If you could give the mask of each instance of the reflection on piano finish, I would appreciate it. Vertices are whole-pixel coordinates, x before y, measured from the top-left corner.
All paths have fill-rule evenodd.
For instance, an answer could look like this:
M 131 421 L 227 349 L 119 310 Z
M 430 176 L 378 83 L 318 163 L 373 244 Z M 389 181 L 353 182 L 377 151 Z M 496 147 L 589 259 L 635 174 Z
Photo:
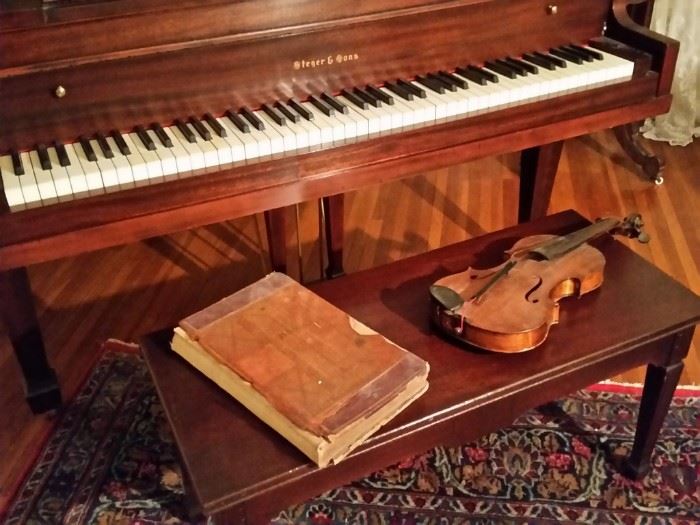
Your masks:
M 491 154 L 523 150 L 519 220 L 545 214 L 563 140 L 599 129 L 633 122 L 666 111 L 678 44 L 632 22 L 626 10 L 638 0 L 560 0 L 555 10 L 542 0 L 394 0 L 347 2 L 328 0 L 321 11 L 313 0 L 266 0 L 226 2 L 219 0 L 135 0 L 66 2 L 44 5 L 0 0 L 0 175 L 2 183 L 0 222 L 0 285 L 3 314 L 26 379 L 30 404 L 35 411 L 49 409 L 60 399 L 55 378 L 46 361 L 24 266 L 266 210 L 274 265 L 282 268 L 283 213 L 271 211 L 305 200 L 323 198 L 328 218 L 329 275 L 342 274 L 342 192 Z

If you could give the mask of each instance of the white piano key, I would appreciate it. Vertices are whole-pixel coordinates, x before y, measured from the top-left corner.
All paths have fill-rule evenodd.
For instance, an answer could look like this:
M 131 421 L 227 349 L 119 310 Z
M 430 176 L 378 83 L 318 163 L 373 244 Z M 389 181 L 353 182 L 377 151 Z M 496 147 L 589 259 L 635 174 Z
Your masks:
M 168 131 L 174 135 L 185 150 L 187 151 L 193 173 L 194 172 L 202 171 L 206 169 L 205 157 L 202 151 L 196 143 L 191 143 L 186 139 L 176 125 L 169 128 L 164 128 L 167 134 Z
M 367 135 L 379 134 L 382 129 L 382 120 L 381 116 L 371 111 L 370 108 L 366 109 L 362 109 L 354 104 L 348 99 L 344 97 L 341 97 L 349 108 L 354 120 L 356 120 L 358 128 L 364 130 L 366 122 Z M 364 123 L 360 122 L 364 119 Z
M 310 122 L 303 118 L 301 118 L 295 125 L 303 129 L 308 137 L 308 147 L 313 147 L 317 146 L 321 144 L 321 130 L 316 126 Z
M 202 125 L 208 130 L 211 136 L 211 140 L 210 141 L 216 150 L 218 158 L 218 162 L 221 169 L 229 167 L 233 164 L 233 156 L 231 147 L 228 141 L 218 135 L 208 122 L 202 120 Z
M 344 140 L 352 139 L 356 138 L 358 134 L 356 121 L 347 114 L 336 111 L 333 117 L 344 125 Z
M 172 143 L 172 147 L 169 148 L 174 158 L 176 164 L 179 177 L 182 178 L 189 177 L 193 171 L 192 162 L 188 151 L 183 145 L 178 137 L 174 134 L 170 128 L 162 128 L 164 132 L 168 137 Z M 160 142 L 159 146 L 164 147 Z
M 65 148 L 70 164 L 66 169 L 72 189 L 74 197 L 78 198 L 90 195 L 85 173 L 76 153 L 75 148 L 73 144 L 66 144 Z
M 89 160 L 80 144 L 77 143 L 72 145 L 86 179 L 88 191 L 91 196 L 105 193 L 104 185 L 102 179 L 101 172 L 97 163 Z
M 59 201 L 62 202 L 73 200 L 73 192 L 69 177 L 66 168 L 60 165 L 58 155 L 54 147 L 48 147 L 47 151 L 52 167 L 50 171 Z
M 42 205 L 46 205 L 53 204 L 58 202 L 58 198 L 51 174 L 50 170 L 43 170 L 37 151 L 34 150 L 29 152 L 29 156 L 38 188 L 41 197 Z
M 195 136 L 196 144 L 200 149 L 204 157 L 206 172 L 212 172 L 217 170 L 219 165 L 219 158 L 218 153 L 214 145 L 211 141 L 203 139 L 196 130 L 192 129 Z
M 0 156 L 0 175 L 2 179 L 5 197 L 10 211 L 13 212 L 22 210 L 26 208 L 20 180 L 15 174 L 11 156 Z
M 302 102 L 301 105 L 313 115 L 313 119 L 309 122 L 319 129 L 321 137 L 321 144 L 326 144 L 334 142 L 336 135 L 336 128 L 341 135 L 345 127 L 339 123 L 333 123 L 328 120 L 326 116 L 311 104 L 306 102 Z
M 135 187 L 144 186 L 150 184 L 150 180 L 147 161 L 143 159 L 139 150 L 133 142 L 131 136 L 128 134 L 123 134 L 122 138 L 126 144 L 130 151 L 130 153 L 126 158 L 131 168 L 133 179 L 133 183 Z
M 261 120 L 265 124 L 265 128 L 261 131 L 255 129 L 251 129 L 251 133 L 258 133 L 268 138 L 271 155 L 277 155 L 284 152 L 284 141 L 282 135 L 275 129 L 270 127 L 264 119 L 266 115 L 261 111 L 257 111 L 252 113 Z
M 241 131 L 226 117 L 217 119 L 222 126 L 227 130 L 227 135 L 233 139 L 238 140 L 242 146 L 243 150 L 243 159 L 248 160 L 253 160 L 259 157 L 260 153 L 257 141 L 252 137 L 250 133 L 245 133 Z M 235 155 L 238 156 L 240 152 Z
M 120 188 L 123 190 L 135 187 L 132 169 L 127 157 L 121 153 L 113 137 L 109 136 L 105 138 L 115 156 L 111 159 L 116 170 Z
M 140 164 L 142 160 L 145 169 L 148 183 L 158 183 L 164 181 L 161 160 L 154 150 L 148 150 L 136 133 L 129 133 L 122 136 L 133 153 L 137 153 L 139 157 L 135 157 L 136 164 Z M 140 186 L 146 182 L 143 178 L 143 170 L 138 168 L 139 176 L 137 180 L 135 176 L 135 183 Z
M 162 144 L 153 130 L 146 130 L 146 132 L 152 141 L 156 144 L 156 149 L 154 151 L 160 160 L 162 169 L 163 177 L 165 181 L 178 179 L 179 177 L 177 161 L 174 154 L 171 149 L 164 146 Z
M 296 149 L 296 138 L 287 125 L 279 125 L 268 115 L 263 111 L 259 111 L 255 113 L 265 124 L 265 131 L 269 131 L 268 135 L 271 136 L 271 143 L 273 154 L 292 151 Z M 274 139 L 271 135 L 275 132 Z M 281 139 L 281 145 L 279 142 Z
M 117 172 L 117 170 L 111 160 L 106 157 L 95 138 L 89 141 L 95 153 L 97 160 L 97 164 L 100 170 L 103 186 L 106 192 L 113 192 L 119 190 L 119 178 Z
M 301 151 L 308 149 L 310 146 L 310 140 L 309 131 L 307 127 L 302 124 L 302 118 L 298 122 L 294 122 L 288 119 L 286 125 L 290 130 L 294 134 L 296 142 L 296 150 Z

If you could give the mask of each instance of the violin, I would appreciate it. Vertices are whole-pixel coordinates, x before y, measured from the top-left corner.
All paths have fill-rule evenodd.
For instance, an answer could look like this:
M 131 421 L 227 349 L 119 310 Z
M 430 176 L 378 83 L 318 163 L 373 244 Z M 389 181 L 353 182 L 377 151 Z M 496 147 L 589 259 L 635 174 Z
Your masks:
M 508 353 L 523 352 L 534 348 L 544 342 L 552 325 L 557 324 L 559 319 L 559 300 L 565 297 L 589 293 L 602 285 L 605 256 L 586 242 L 605 233 L 619 233 L 644 243 L 649 241 L 648 235 L 642 231 L 643 223 L 640 214 L 634 214 L 622 219 L 606 218 L 565 236 L 537 235 L 522 238 L 506 251 L 507 260 L 496 267 L 482 270 L 471 269 L 439 279 L 430 287 L 431 303 L 431 321 L 439 330 L 459 340 L 489 351 Z

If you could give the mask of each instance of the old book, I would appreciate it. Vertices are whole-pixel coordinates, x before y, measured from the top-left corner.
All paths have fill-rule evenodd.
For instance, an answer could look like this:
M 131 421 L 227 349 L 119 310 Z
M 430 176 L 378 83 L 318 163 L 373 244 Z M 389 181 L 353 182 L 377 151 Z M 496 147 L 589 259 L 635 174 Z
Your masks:
M 171 345 L 174 350 L 293 444 L 320 466 L 338 462 L 428 389 L 428 363 L 398 346 L 321 298 L 284 274 L 272 273 L 259 281 L 183 320 L 175 331 Z

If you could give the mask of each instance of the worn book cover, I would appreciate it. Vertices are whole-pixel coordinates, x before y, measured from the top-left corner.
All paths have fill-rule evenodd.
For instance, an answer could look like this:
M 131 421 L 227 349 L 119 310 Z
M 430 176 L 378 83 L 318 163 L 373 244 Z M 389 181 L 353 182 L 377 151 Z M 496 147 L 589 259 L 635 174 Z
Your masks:
M 273 273 L 259 281 L 182 321 L 173 338 L 173 349 L 199 369 L 293 443 L 320 465 L 336 462 L 427 389 L 428 363 L 394 344 L 284 274 Z

